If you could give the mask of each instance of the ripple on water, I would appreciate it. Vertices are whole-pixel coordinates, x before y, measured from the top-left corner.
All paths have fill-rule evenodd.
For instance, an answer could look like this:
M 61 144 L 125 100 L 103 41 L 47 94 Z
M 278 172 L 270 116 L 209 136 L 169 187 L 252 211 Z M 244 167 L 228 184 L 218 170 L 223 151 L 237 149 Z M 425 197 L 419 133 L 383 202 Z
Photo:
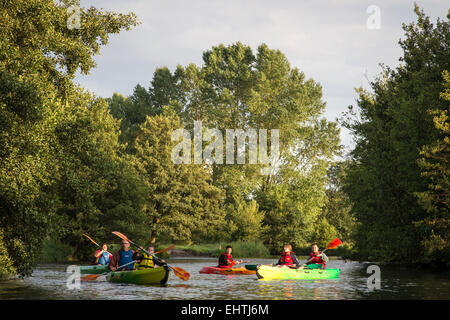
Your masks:
M 189 281 L 183 281 L 172 274 L 167 286 L 143 286 L 127 284 L 116 284 L 107 282 L 104 276 L 93 282 L 82 282 L 80 290 L 69 290 L 66 285 L 67 277 L 66 269 L 68 265 L 39 265 L 31 277 L 21 280 L 11 280 L 0 283 L 0 299 L 116 299 L 120 300 L 135 299 L 220 299 L 271 299 L 275 300 L 314 299 L 329 299 L 333 300 L 348 299 L 450 299 L 450 272 L 431 272 L 403 269 L 381 268 L 381 290 L 370 291 L 367 286 L 367 280 L 366 265 L 357 262 L 340 260 L 332 260 L 328 263 L 328 267 L 341 269 L 339 279 L 300 281 L 291 280 L 287 281 L 265 281 L 257 280 L 255 276 L 241 275 L 212 275 L 200 274 L 199 270 L 204 266 L 216 264 L 216 259 L 204 258 L 172 259 L 171 263 L 188 271 L 191 275 Z M 258 264 L 272 264 L 275 260 L 261 259 L 252 259 L 251 263 Z

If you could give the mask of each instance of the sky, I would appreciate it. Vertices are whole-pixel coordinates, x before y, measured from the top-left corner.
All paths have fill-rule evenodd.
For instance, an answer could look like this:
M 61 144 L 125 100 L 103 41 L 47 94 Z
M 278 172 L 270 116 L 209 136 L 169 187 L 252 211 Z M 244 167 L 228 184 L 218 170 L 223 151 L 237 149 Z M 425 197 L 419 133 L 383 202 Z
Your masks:
M 280 1 L 248 0 L 81 0 L 81 7 L 93 6 L 110 11 L 125 13 L 135 12 L 141 24 L 133 29 L 111 36 L 108 45 L 101 49 L 101 54 L 95 59 L 98 66 L 87 75 L 77 75 L 75 81 L 99 96 L 110 97 L 115 92 L 129 96 L 138 83 L 148 88 L 156 67 L 168 66 L 173 71 L 178 64 L 186 65 L 192 62 L 202 66 L 202 53 L 221 43 L 228 45 L 239 41 L 252 47 L 255 52 L 260 44 L 265 43 L 272 49 L 278 49 L 285 54 L 292 66 L 304 72 L 307 78 L 312 78 L 323 86 L 323 101 L 327 103 L 324 117 L 334 122 L 350 105 L 355 105 L 355 88 L 362 87 L 369 89 L 369 84 L 380 72 L 380 63 L 393 67 L 397 66 L 402 52 L 398 42 L 404 35 L 401 24 L 415 21 L 414 2 L 403 0 L 286 0 Z M 447 0 L 415 0 L 418 4 L 433 21 L 438 17 L 444 19 L 450 6 Z M 341 139 L 348 152 L 353 145 L 351 136 L 346 129 L 341 128 Z M 379 10 L 378 16 L 371 6 L 376 6 Z

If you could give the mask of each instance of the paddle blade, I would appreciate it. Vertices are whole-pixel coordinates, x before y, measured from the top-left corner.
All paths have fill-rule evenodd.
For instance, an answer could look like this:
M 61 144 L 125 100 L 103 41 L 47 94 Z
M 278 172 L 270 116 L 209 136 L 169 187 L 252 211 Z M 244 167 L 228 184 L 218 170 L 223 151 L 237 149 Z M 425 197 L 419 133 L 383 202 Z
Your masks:
M 117 231 L 115 231 L 111 232 L 120 238 L 127 241 L 131 243 L 129 239 L 123 234 Z
M 188 272 L 183 269 L 179 267 L 170 267 L 174 272 L 176 276 L 185 281 L 187 281 L 189 279 L 190 275 Z
M 102 275 L 103 274 L 89 274 L 91 275 L 84 276 L 79 279 L 82 281 L 93 281 L 98 280 L 96 279 Z
M 175 247 L 175 244 L 174 244 L 169 247 L 161 250 L 154 253 L 155 255 L 169 250 Z
M 340 239 L 336 238 L 331 242 L 329 243 L 326 249 L 328 250 L 329 249 L 333 249 L 337 247 L 341 244 L 342 244 L 342 241 Z
M 84 234 L 82 235 L 88 238 L 88 239 L 96 245 L 99 246 L 98 243 L 95 242 L 91 237 L 86 234 Z

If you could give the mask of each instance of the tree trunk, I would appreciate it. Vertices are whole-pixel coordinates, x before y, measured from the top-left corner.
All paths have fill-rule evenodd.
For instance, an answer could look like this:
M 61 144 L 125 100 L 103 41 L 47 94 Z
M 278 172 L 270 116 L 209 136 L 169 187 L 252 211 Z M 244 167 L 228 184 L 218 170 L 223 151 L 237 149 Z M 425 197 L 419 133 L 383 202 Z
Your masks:
M 158 217 L 155 217 L 153 222 L 154 224 L 154 228 L 152 229 L 151 236 L 151 244 L 155 244 L 156 243 L 157 227 L 156 229 L 158 222 L 159 224 L 160 220 Z

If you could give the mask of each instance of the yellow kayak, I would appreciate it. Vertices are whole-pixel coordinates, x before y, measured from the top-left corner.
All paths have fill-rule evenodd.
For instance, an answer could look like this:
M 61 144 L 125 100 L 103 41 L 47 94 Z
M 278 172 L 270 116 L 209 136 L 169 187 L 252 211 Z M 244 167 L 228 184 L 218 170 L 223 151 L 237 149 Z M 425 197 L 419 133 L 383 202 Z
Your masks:
M 325 279 L 329 279 L 338 278 L 340 270 L 338 269 L 306 269 L 308 268 L 301 269 L 293 269 L 285 266 L 281 267 L 268 266 L 264 265 L 257 266 L 256 274 L 258 279 L 271 280 L 288 280 L 293 279 L 304 280 Z

